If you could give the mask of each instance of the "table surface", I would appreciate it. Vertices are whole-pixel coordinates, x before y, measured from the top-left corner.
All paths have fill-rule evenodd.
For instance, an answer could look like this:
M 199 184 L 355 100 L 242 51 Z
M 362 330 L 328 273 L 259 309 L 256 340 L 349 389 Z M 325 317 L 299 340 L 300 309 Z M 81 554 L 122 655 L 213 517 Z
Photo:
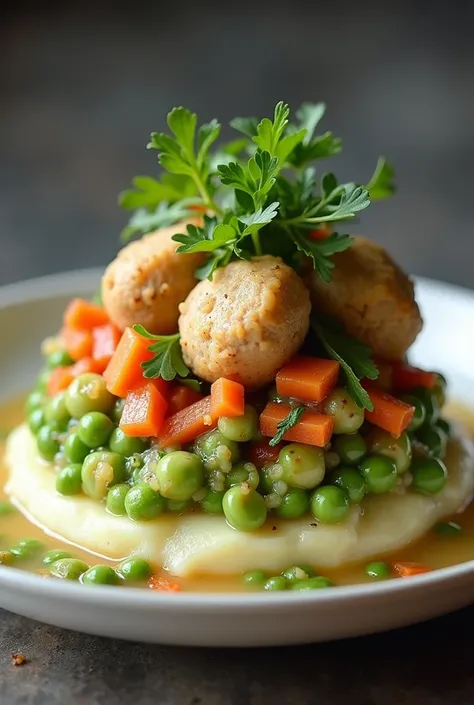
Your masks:
M 420 625 L 375 636 L 301 647 L 254 649 L 200 649 L 148 645 L 98 638 L 53 628 L 0 611 L 0 705 L 146 705 L 151 704 L 172 705 L 304 705 L 317 702 L 324 705 L 472 705 L 474 689 L 472 651 L 463 636 L 472 634 L 474 626 L 474 607 Z M 12 665 L 11 652 L 22 652 L 28 661 L 21 666 Z

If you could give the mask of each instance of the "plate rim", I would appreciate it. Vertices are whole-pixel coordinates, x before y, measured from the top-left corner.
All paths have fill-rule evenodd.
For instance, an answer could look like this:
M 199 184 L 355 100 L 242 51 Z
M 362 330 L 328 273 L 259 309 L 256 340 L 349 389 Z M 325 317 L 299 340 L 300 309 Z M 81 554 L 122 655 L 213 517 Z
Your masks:
M 335 588 L 323 588 L 316 591 L 300 592 L 285 591 L 272 593 L 235 592 L 180 592 L 170 594 L 132 587 L 125 590 L 114 590 L 114 586 L 94 586 L 94 590 L 86 590 L 84 585 L 62 581 L 46 581 L 41 577 L 10 566 L 4 571 L 0 569 L 0 586 L 24 592 L 37 591 L 40 585 L 42 596 L 57 599 L 72 599 L 75 603 L 134 608 L 169 608 L 173 607 L 214 611 L 241 610 L 261 610 L 264 605 L 287 608 L 296 604 L 338 602 L 356 599 L 372 599 L 378 596 L 424 589 L 437 583 L 448 585 L 474 572 L 474 559 L 469 561 L 411 577 L 409 581 L 393 578 L 378 582 L 339 586 Z M 103 274 L 104 267 L 75 269 L 28 279 L 0 286 L 0 309 L 55 297 L 71 295 L 78 290 L 92 289 Z M 413 276 L 414 285 L 428 292 L 439 291 L 474 302 L 474 292 L 466 287 L 426 277 Z

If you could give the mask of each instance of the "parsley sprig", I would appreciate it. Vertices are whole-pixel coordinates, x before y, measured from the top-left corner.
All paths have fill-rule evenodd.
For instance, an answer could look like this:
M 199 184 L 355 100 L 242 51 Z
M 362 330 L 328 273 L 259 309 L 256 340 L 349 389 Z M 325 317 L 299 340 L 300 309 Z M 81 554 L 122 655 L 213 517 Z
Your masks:
M 165 380 L 169 381 L 173 380 L 177 377 L 186 378 L 189 374 L 189 370 L 184 362 L 179 341 L 180 337 L 178 333 L 173 335 L 155 335 L 148 332 L 144 326 L 137 324 L 132 327 L 138 334 L 154 342 L 147 349 L 155 355 L 151 359 L 142 363 L 143 375 L 147 379 L 160 377 Z
M 305 405 L 299 405 L 291 408 L 286 417 L 277 424 L 277 432 L 273 438 L 269 442 L 270 447 L 276 446 L 282 439 L 285 433 L 298 423 L 298 422 L 305 410 Z
M 371 348 L 349 335 L 341 329 L 337 322 L 333 320 L 327 320 L 323 323 L 313 317 L 312 326 L 320 342 L 330 358 L 338 361 L 345 376 L 348 390 L 351 397 L 358 407 L 372 411 L 373 405 L 367 392 L 359 382 L 364 378 L 374 380 L 378 378 L 379 372 L 372 358 Z
M 135 211 L 121 236 L 126 239 L 196 216 L 196 212 L 206 214 L 200 224 L 188 224 L 186 233 L 173 236 L 179 244 L 178 252 L 206 252 L 208 261 L 196 272 L 200 278 L 211 278 L 216 269 L 237 258 L 247 259 L 263 254 L 279 254 L 292 266 L 297 266 L 302 257 L 309 257 L 319 275 L 326 281 L 331 281 L 332 256 L 350 247 L 352 239 L 348 234 L 333 231 L 324 239 L 314 239 L 311 232 L 328 222 L 332 227 L 353 219 L 374 200 L 388 197 L 394 192 L 393 169 L 382 157 L 367 184 L 340 183 L 332 172 L 317 177 L 311 163 L 338 154 L 342 148 L 342 141 L 331 132 L 317 133 L 326 108 L 323 103 L 305 103 L 297 111 L 292 121 L 288 104 L 278 102 L 271 118 L 239 117 L 231 121 L 231 125 L 241 136 L 225 144 L 218 144 L 221 126 L 215 119 L 198 127 L 197 115 L 182 107 L 173 108 L 166 118 L 170 133 L 152 132 L 148 148 L 158 150 L 158 161 L 165 171 L 160 179 L 144 176 L 135 177 L 132 188 L 119 195 L 122 207 Z

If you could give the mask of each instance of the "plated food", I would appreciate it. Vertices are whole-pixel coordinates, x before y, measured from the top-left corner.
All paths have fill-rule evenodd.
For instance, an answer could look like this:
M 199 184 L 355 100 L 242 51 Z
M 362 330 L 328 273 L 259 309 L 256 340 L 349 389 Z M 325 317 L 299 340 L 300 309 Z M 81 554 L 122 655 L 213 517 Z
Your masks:
M 65 309 L 62 324 L 43 343 L 44 368 L 27 399 L 25 413 L 7 439 L 5 455 L 6 478 L 0 563 L 40 572 L 47 577 L 99 584 L 147 586 L 159 591 L 204 590 L 313 590 L 350 582 L 411 576 L 439 567 L 422 559 L 438 550 L 446 564 L 457 560 L 446 544 L 471 531 L 469 508 L 474 490 L 474 457 L 467 431 L 445 418 L 446 382 L 441 373 L 409 365 L 407 354 L 423 325 L 412 282 L 382 247 L 364 238 L 340 234 L 337 230 L 376 200 L 393 194 L 393 169 L 381 158 L 367 184 L 339 183 L 333 173 L 316 178 L 311 163 L 338 153 L 342 143 L 330 133 L 315 134 L 325 108 L 306 103 L 291 123 L 288 106 L 279 103 L 272 119 L 238 118 L 231 123 L 243 137 L 216 147 L 220 127 L 215 120 L 197 129 L 197 117 L 181 107 L 167 115 L 171 134 L 152 133 L 149 147 L 158 150 L 164 177 L 136 177 L 133 188 L 121 195 L 121 205 L 134 211 L 123 238 L 138 238 L 125 245 L 104 272 L 100 295 L 93 300 L 75 298 Z M 12 406 L 4 412 L 14 421 Z

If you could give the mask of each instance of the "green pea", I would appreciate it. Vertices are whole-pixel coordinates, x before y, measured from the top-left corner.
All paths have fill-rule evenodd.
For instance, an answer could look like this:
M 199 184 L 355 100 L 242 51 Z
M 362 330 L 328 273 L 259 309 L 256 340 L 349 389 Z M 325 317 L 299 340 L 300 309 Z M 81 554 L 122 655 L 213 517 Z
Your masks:
M 267 509 L 263 497 L 253 489 L 240 485 L 235 485 L 225 492 L 223 499 L 223 509 L 227 522 L 234 528 L 240 531 L 247 532 L 254 531 L 262 526 L 265 522 L 267 515 Z
M 182 500 L 184 501 L 168 499 L 166 501 L 166 511 L 173 513 L 179 514 L 183 514 L 189 509 L 192 504 L 190 500 Z
M 58 349 L 53 352 L 48 356 L 46 360 L 46 364 L 49 369 L 53 369 L 57 367 L 68 366 L 72 365 L 74 362 L 70 356 L 67 351 Z
M 368 576 L 374 579 L 383 579 L 389 577 L 391 574 L 391 569 L 388 564 L 384 562 L 379 561 L 377 562 L 371 562 L 365 567 L 365 571 Z
M 321 483 L 324 478 L 325 470 L 324 455 L 322 449 L 311 446 L 298 443 L 291 443 L 284 446 L 279 454 L 279 463 L 283 469 L 283 474 L 282 478 L 289 486 L 305 489 L 312 489 Z
M 190 499 L 196 491 L 200 489 L 204 483 L 204 467 L 201 459 L 195 454 L 184 451 L 176 451 L 166 455 L 159 460 L 155 471 L 159 486 L 161 495 L 164 497 L 181 501 Z
M 163 497 L 146 483 L 140 483 L 130 489 L 125 498 L 125 509 L 129 518 L 135 521 L 146 521 L 154 519 L 164 511 L 165 507 L 165 501 Z
M 36 434 L 45 423 L 45 414 L 43 408 L 39 407 L 40 408 L 35 409 L 29 413 L 28 418 L 28 425 L 32 433 Z
M 435 532 L 439 535 L 447 538 L 458 537 L 462 531 L 462 527 L 458 524 L 454 522 L 450 521 L 441 523 L 435 526 Z
M 307 491 L 300 488 L 291 488 L 287 493 L 283 495 L 281 502 L 276 510 L 276 514 L 283 519 L 296 519 L 302 516 L 308 512 L 310 503 L 309 495 Z
M 98 411 L 107 414 L 112 411 L 115 402 L 115 398 L 107 389 L 105 380 L 101 375 L 90 373 L 85 373 L 75 378 L 68 388 L 65 393 L 65 401 L 67 409 L 72 417 L 79 419 L 86 414 L 93 411 Z
M 365 495 L 366 491 L 366 483 L 360 472 L 355 467 L 347 467 L 341 466 L 331 473 L 330 477 L 331 483 L 341 488 L 347 492 L 351 503 L 358 504 L 361 502 Z
M 66 466 L 59 471 L 56 476 L 56 489 L 59 494 L 66 496 L 70 496 L 80 494 L 82 490 L 82 466 L 79 462 L 75 464 L 71 464 Z
M 236 417 L 221 417 L 218 421 L 218 429 L 226 439 L 237 442 L 246 442 L 255 438 L 258 432 L 259 426 L 259 421 L 257 413 L 252 406 L 246 405 L 244 415 Z
M 51 565 L 60 559 L 69 558 L 73 556 L 67 551 L 59 549 L 53 549 L 46 552 L 43 557 L 42 561 L 43 565 L 47 566 Z
M 56 561 L 51 565 L 50 572 L 54 577 L 70 580 L 77 580 L 88 570 L 89 566 L 84 562 L 78 559 L 72 558 L 63 558 Z
M 239 463 L 234 466 L 230 472 L 226 474 L 225 483 L 227 489 L 235 485 L 240 484 L 247 481 L 249 473 L 245 467 L 245 463 Z
M 1 550 L 0 553 L 0 565 L 4 565 L 6 566 L 11 565 L 13 564 L 15 560 L 15 556 L 11 551 L 5 550 Z
M 436 375 L 436 381 L 432 392 L 436 399 L 439 409 L 443 407 L 446 401 L 447 380 L 442 374 L 438 373 Z
M 235 463 L 239 460 L 240 454 L 238 443 L 228 439 L 218 430 L 214 430 L 199 437 L 194 444 L 194 452 L 199 455 L 205 465 L 209 469 L 222 469 L 226 470 L 229 465 Z
M 447 439 L 449 439 L 451 435 L 452 432 L 451 425 L 446 419 L 440 418 L 436 421 L 436 426 L 442 430 L 446 435 Z
M 15 512 L 16 508 L 9 502 L 5 500 L 0 500 L 0 517 L 8 515 Z
M 114 428 L 114 424 L 108 416 L 100 412 L 89 412 L 80 419 L 77 432 L 82 442 L 90 448 L 94 449 L 106 444 Z
M 264 572 L 259 570 L 252 570 L 254 571 L 249 571 L 243 574 L 242 579 L 245 584 L 251 586 L 261 586 L 266 580 L 266 576 Z
M 27 414 L 28 414 L 37 409 L 43 406 L 44 402 L 44 394 L 40 391 L 32 391 L 28 396 L 26 402 L 26 410 Z
M 44 544 L 40 541 L 36 539 L 23 539 L 16 546 L 11 549 L 11 553 L 15 555 L 18 558 L 29 559 L 34 557 L 39 552 L 44 548 Z
M 125 399 L 120 398 L 115 401 L 111 414 L 111 418 L 116 424 L 120 424 L 123 409 L 125 405 Z
M 65 392 L 61 392 L 53 397 L 47 404 L 45 408 L 45 419 L 47 423 L 55 422 L 59 428 L 66 429 L 71 417 L 66 407 L 65 400 Z
M 431 423 L 435 423 L 439 416 L 440 409 L 436 395 L 429 389 L 422 387 L 417 387 L 412 390 L 411 394 L 421 400 L 425 408 L 426 414 L 425 422 Z
M 82 463 L 86 457 L 90 452 L 90 448 L 80 439 L 79 435 L 76 431 L 72 431 L 68 436 L 64 444 L 63 452 L 67 461 L 71 463 Z
M 352 434 L 359 430 L 364 421 L 364 410 L 359 408 L 355 403 L 346 389 L 338 387 L 329 394 L 324 403 L 324 413 L 333 417 L 334 423 L 333 433 L 337 434 Z
M 360 433 L 356 433 L 352 434 L 342 434 L 336 437 L 333 444 L 332 449 L 339 457 L 341 462 L 346 465 L 356 465 L 364 458 L 367 453 L 367 448 L 365 440 Z
M 294 566 L 287 569 L 282 572 L 282 576 L 289 582 L 291 583 L 310 578 L 315 577 L 315 572 L 311 567 L 307 566 Z
M 343 522 L 348 516 L 350 509 L 350 504 L 349 497 L 346 491 L 339 487 L 328 485 L 316 489 L 312 494 L 311 503 L 311 511 L 316 519 L 325 524 L 334 524 Z
M 38 450 L 41 456 L 46 460 L 51 462 L 59 451 L 60 445 L 58 438 L 58 432 L 49 424 L 48 424 L 41 427 L 38 432 L 36 437 Z
M 411 471 L 413 476 L 412 485 L 413 489 L 422 494 L 429 495 L 436 494 L 442 490 L 446 485 L 448 475 L 446 467 L 440 459 L 436 458 L 421 458 L 413 461 Z
M 209 514 L 218 515 L 223 513 L 223 499 L 226 491 L 215 491 L 208 489 L 206 495 L 200 502 L 200 506 L 202 510 Z
M 274 482 L 271 475 L 272 466 L 266 466 L 259 471 L 259 490 L 265 494 L 270 494 L 273 490 L 273 486 Z
M 430 454 L 435 457 L 442 457 L 445 455 L 448 438 L 444 430 L 438 425 L 425 425 L 417 431 L 416 436 L 417 440 L 424 445 Z
M 125 458 L 119 454 L 106 451 L 96 451 L 88 455 L 85 459 L 82 466 L 82 477 L 83 491 L 90 497 L 94 499 L 101 499 L 105 497 L 109 488 L 127 479 Z
M 46 394 L 48 384 L 51 373 L 51 371 L 45 368 L 39 375 L 36 382 L 36 391 L 38 391 L 42 394 Z
M 375 494 L 382 494 L 388 492 L 393 489 L 397 482 L 397 470 L 395 462 L 386 456 L 369 456 L 363 460 L 359 466 L 359 470 L 365 481 L 368 492 Z
M 334 583 L 326 577 L 322 576 L 314 577 L 297 581 L 291 584 L 291 589 L 301 591 L 334 587 Z
M 81 579 L 81 583 L 88 585 L 115 585 L 118 581 L 118 577 L 115 571 L 109 565 L 98 565 L 90 567 L 82 576 Z
M 425 423 L 427 413 L 424 405 L 422 401 L 419 397 L 410 394 L 400 395 L 400 400 L 414 407 L 415 409 L 414 414 L 410 423 L 407 430 L 410 432 L 416 431 L 419 428 Z
M 148 442 L 141 438 L 137 437 L 129 437 L 119 428 L 115 428 L 112 433 L 109 440 L 109 446 L 112 451 L 119 453 L 127 457 L 133 456 L 135 454 L 140 454 L 146 450 L 149 444 Z
M 143 559 L 130 557 L 119 564 L 116 569 L 116 572 L 123 580 L 131 582 L 139 582 L 147 580 L 152 574 L 152 570 L 150 564 Z
M 402 433 L 397 439 L 383 429 L 374 429 L 368 438 L 369 447 L 372 454 L 387 457 L 395 463 L 398 475 L 406 472 L 410 466 L 412 458 L 412 451 L 410 439 L 407 433 Z
M 281 591 L 287 589 L 287 583 L 285 579 L 281 576 L 276 576 L 270 578 L 266 580 L 262 588 L 267 591 Z
M 106 505 L 107 510 L 112 514 L 116 516 L 126 516 L 125 503 L 125 499 L 127 494 L 130 489 L 129 485 L 122 483 L 116 485 L 109 490 L 107 494 Z

